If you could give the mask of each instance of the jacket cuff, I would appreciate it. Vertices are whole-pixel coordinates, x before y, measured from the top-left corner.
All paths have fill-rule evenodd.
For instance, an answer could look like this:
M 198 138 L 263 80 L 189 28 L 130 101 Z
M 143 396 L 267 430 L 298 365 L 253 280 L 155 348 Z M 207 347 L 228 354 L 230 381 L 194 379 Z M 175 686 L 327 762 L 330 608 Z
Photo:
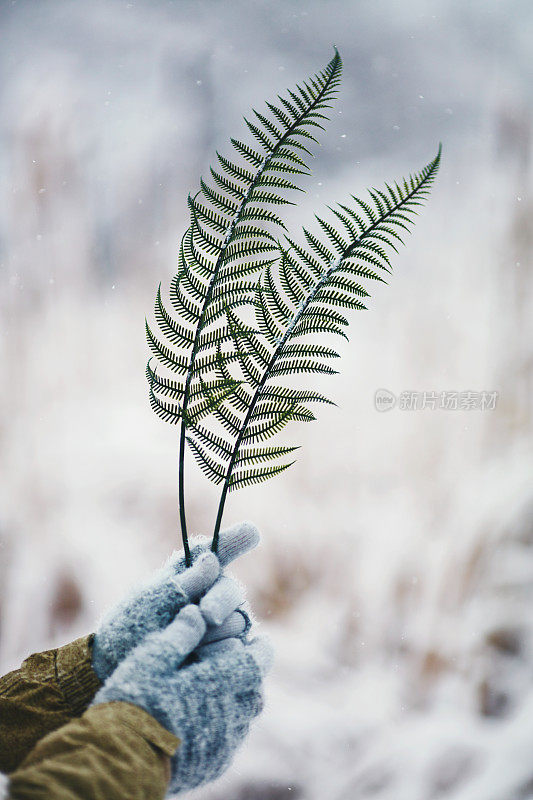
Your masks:
M 56 650 L 56 675 L 58 685 L 73 716 L 80 716 L 89 705 L 101 684 L 92 667 L 91 650 L 93 634 L 80 638 Z
M 84 718 L 92 723 L 98 715 L 98 722 L 105 727 L 107 722 L 114 723 L 118 721 L 130 728 L 152 745 L 170 757 L 174 755 L 181 742 L 181 740 L 161 725 L 146 711 L 132 704 L 120 701 L 113 701 L 92 706 L 85 712 Z

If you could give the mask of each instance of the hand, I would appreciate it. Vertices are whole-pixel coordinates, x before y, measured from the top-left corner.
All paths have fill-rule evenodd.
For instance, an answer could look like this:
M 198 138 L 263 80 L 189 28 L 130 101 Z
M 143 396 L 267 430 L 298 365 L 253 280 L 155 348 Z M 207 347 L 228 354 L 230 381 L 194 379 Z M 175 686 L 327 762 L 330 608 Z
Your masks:
M 251 722 L 263 708 L 261 689 L 263 678 L 272 664 L 273 654 L 268 640 L 257 638 L 246 644 L 238 639 L 230 639 L 198 648 L 206 629 L 205 622 L 198 607 L 190 605 L 179 612 L 178 616 L 164 631 L 152 634 L 122 662 L 95 697 L 94 704 L 116 701 L 131 703 L 145 710 L 182 740 L 172 761 L 169 794 L 193 788 L 218 777 L 229 765 L 236 751 L 246 736 Z
M 249 619 L 245 613 L 235 611 L 244 601 L 242 590 L 236 582 L 226 576 L 221 576 L 221 570 L 236 558 L 252 549 L 259 543 L 258 529 L 251 523 L 244 522 L 234 526 L 221 534 L 219 542 L 218 557 L 209 550 L 209 540 L 198 542 L 191 550 L 192 566 L 186 569 L 183 551 L 174 553 L 165 566 L 154 575 L 147 584 L 138 588 L 103 617 L 93 641 L 92 667 L 103 684 L 131 650 L 141 643 L 149 633 L 162 630 L 170 624 L 180 610 L 190 603 L 200 601 L 200 607 L 210 627 L 206 634 L 206 642 L 244 633 L 249 625 Z

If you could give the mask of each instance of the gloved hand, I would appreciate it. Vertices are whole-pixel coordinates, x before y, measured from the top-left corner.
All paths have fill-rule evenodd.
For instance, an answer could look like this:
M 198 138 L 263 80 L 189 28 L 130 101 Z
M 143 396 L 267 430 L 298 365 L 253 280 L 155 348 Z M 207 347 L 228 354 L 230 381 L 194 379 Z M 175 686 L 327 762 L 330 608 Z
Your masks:
M 103 617 L 94 638 L 92 652 L 92 667 L 103 684 L 130 651 L 142 642 L 148 634 L 166 628 L 180 610 L 192 602 L 200 602 L 200 607 L 209 626 L 206 635 L 206 642 L 246 633 L 250 623 L 249 618 L 245 612 L 235 610 L 243 603 L 244 597 L 241 587 L 232 579 L 221 575 L 221 570 L 236 558 L 254 548 L 259 542 L 259 532 L 253 524 L 244 521 L 221 533 L 219 543 L 218 556 L 211 552 L 209 539 L 200 540 L 191 548 L 192 566 L 186 569 L 183 551 L 174 553 L 164 567 L 153 576 L 147 584 L 138 588 Z
M 152 634 L 121 663 L 96 696 L 93 704 L 121 701 L 133 704 L 145 710 L 182 740 L 172 761 L 169 795 L 192 788 L 216 778 L 228 767 L 236 751 L 246 736 L 251 721 L 261 711 L 263 704 L 261 691 L 262 679 L 272 664 L 273 656 L 270 644 L 264 638 L 257 638 L 248 643 L 232 638 L 197 648 L 205 633 L 205 622 L 197 606 L 190 605 L 179 612 L 178 616 L 164 631 Z

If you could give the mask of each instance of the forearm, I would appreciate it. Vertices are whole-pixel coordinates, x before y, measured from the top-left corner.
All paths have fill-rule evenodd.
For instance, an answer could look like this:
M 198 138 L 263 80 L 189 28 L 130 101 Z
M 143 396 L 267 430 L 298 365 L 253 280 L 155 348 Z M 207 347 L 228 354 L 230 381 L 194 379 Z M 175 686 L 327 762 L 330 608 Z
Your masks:
M 0 679 L 0 772 L 10 773 L 15 770 L 42 737 L 66 724 L 73 718 L 83 713 L 101 685 L 91 666 L 90 636 L 86 636 L 58 649 L 32 655 L 19 668 Z
M 170 758 L 179 746 L 179 739 L 162 727 L 145 711 L 126 703 L 109 703 L 92 707 L 81 716 L 43 738 L 14 773 L 10 774 L 7 796 L 9 800 L 109 800 L 162 800 L 166 794 L 170 773 Z

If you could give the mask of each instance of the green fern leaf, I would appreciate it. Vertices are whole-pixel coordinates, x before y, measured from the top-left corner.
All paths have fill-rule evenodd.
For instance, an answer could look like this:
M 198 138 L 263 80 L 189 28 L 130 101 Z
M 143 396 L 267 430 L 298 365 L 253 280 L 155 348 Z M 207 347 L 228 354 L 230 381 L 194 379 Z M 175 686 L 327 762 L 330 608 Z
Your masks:
M 327 245 L 314 233 L 304 229 L 304 236 L 314 252 L 310 252 L 287 236 L 288 250 L 283 250 L 280 262 L 264 269 L 256 288 L 255 305 L 257 331 L 246 330 L 246 347 L 249 360 L 256 356 L 261 343 L 261 358 L 257 360 L 250 386 L 254 393 L 247 409 L 243 408 L 239 431 L 231 430 L 234 441 L 232 456 L 225 459 L 225 475 L 214 540 L 215 545 L 227 492 L 267 479 L 278 472 L 248 471 L 237 480 L 239 452 L 242 444 L 249 446 L 274 436 L 293 420 L 309 421 L 315 417 L 301 403 L 304 397 L 288 387 L 271 387 L 270 382 L 276 378 L 307 373 L 336 373 L 324 360 L 338 355 L 335 351 L 322 345 L 295 341 L 306 334 L 331 333 L 347 338 L 343 330 L 349 321 L 335 309 L 360 310 L 366 308 L 360 299 L 368 296 L 368 290 L 360 283 L 360 279 L 383 280 L 379 273 L 391 271 L 383 234 L 396 219 L 404 224 L 416 210 L 421 198 L 425 198 L 438 170 L 441 148 L 436 156 L 420 173 L 410 177 L 406 188 L 391 193 L 387 188 L 386 202 L 379 190 L 371 191 L 370 202 L 354 198 L 354 210 L 347 206 L 334 216 L 343 226 L 342 235 L 331 222 L 316 218 L 328 241 Z M 234 324 L 230 325 L 236 349 L 242 337 Z M 308 394 L 307 399 L 314 402 L 329 402 L 324 396 Z
M 368 281 L 383 281 L 391 271 L 390 251 L 395 252 L 427 197 L 438 169 L 441 151 L 423 170 L 398 183 L 370 189 L 367 199 L 353 197 L 348 203 L 329 209 L 333 218 L 316 217 L 318 230 L 303 228 L 304 245 L 288 234 L 283 220 L 271 208 L 293 203 L 286 194 L 301 190 L 297 176 L 309 174 L 308 159 L 329 112 L 339 84 L 342 64 L 337 50 L 326 68 L 273 103 L 244 121 L 254 140 L 251 145 L 234 137 L 230 157 L 217 152 L 218 164 L 206 182 L 201 178 L 199 192 L 188 197 L 189 226 L 180 244 L 177 272 L 170 284 L 169 304 L 165 303 L 159 286 L 154 307 L 157 330 L 146 322 L 146 334 L 154 368 L 149 361 L 146 371 L 151 406 L 162 419 L 180 426 L 179 483 L 180 518 L 186 556 L 189 561 L 184 501 L 184 459 L 186 443 L 207 478 L 222 487 L 213 543 L 215 552 L 227 493 L 269 479 L 292 465 L 273 463 L 297 448 L 288 445 L 257 446 L 281 432 L 290 422 L 315 420 L 309 403 L 332 403 L 318 391 L 280 385 L 279 379 L 293 379 L 302 374 L 335 374 L 329 362 L 339 354 L 320 340 L 302 341 L 303 336 L 331 334 L 346 338 L 347 312 L 364 310 Z M 158 366 L 171 374 L 158 374 Z

